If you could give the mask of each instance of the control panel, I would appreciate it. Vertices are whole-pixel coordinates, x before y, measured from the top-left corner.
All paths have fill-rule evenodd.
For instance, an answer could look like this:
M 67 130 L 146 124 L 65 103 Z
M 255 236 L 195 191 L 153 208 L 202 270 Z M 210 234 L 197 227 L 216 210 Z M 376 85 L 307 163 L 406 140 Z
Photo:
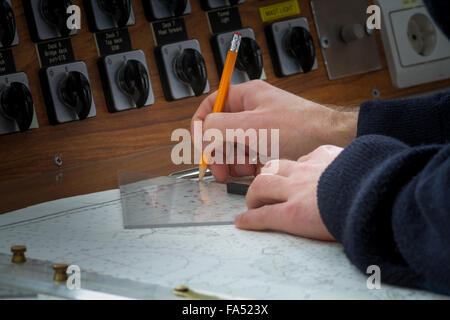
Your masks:
M 432 21 L 421 0 L 409 1 L 408 9 L 402 0 L 346 0 L 346 6 L 335 0 L 0 0 L 0 184 L 36 175 L 71 170 L 100 161 L 124 157 L 172 145 L 171 133 L 178 128 L 189 128 L 191 118 L 202 100 L 217 89 L 232 35 L 238 30 L 243 37 L 232 80 L 234 85 L 257 79 L 261 79 L 288 91 L 323 104 L 340 106 L 358 104 L 365 100 L 401 97 L 435 91 L 450 87 L 448 60 L 450 56 L 450 44 Z M 110 172 L 74 185 L 72 195 L 92 191 L 98 191 L 116 187 L 116 172 Z M 369 18 L 368 7 L 375 4 L 381 8 L 381 30 L 367 28 L 366 22 Z M 160 164 L 156 162 L 142 164 L 147 171 Z

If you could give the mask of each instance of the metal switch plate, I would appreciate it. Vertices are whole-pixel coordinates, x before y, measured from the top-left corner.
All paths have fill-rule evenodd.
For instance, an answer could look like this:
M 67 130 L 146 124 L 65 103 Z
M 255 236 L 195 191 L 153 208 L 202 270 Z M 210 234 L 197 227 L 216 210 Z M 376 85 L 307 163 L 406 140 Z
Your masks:
M 285 36 L 289 29 L 296 27 L 302 27 L 309 31 L 310 31 L 308 20 L 303 17 L 273 23 L 267 27 L 266 32 L 270 34 L 272 45 L 270 46 L 270 50 L 276 73 L 279 77 L 292 75 L 302 73 L 301 68 L 296 60 L 287 52 L 284 44 Z M 311 70 L 317 70 L 318 66 L 317 57 Z
M 408 8 L 404 8 L 402 2 L 390 0 L 389 1 L 377 0 L 376 2 L 382 9 L 382 23 L 383 27 L 381 33 L 391 77 L 394 87 L 403 88 L 449 78 L 450 76 L 450 42 L 434 22 L 421 0 L 417 0 L 418 7 Z
M 23 0 L 24 9 L 31 36 L 33 42 L 38 42 L 60 38 L 62 38 L 57 29 L 47 23 L 42 16 L 39 9 L 40 1 L 32 0 Z M 72 36 L 78 34 L 76 29 L 70 32 L 69 36 Z
M 146 17 L 149 21 L 153 21 L 171 18 L 175 17 L 169 10 L 164 0 L 143 0 L 143 6 L 145 11 Z M 191 13 L 191 5 L 189 0 L 188 0 L 186 8 L 183 14 L 184 15 Z
M 357 24 L 362 25 L 365 31 L 367 16 L 367 4 L 366 0 L 346 0 L 343 6 L 342 1 L 330 0 L 311 0 L 311 5 L 316 26 L 319 38 L 322 45 L 322 51 L 329 78 L 331 80 L 378 70 L 382 68 L 381 61 L 376 40 L 374 35 L 365 32 L 362 38 L 349 43 L 346 43 L 341 36 L 341 30 L 346 26 Z
M 112 29 L 117 28 L 116 24 L 113 20 L 111 16 L 104 12 L 100 7 L 97 0 L 84 0 L 84 4 L 86 12 L 88 18 L 88 22 L 91 32 L 95 32 L 108 30 Z M 131 11 L 130 18 L 127 24 L 128 26 L 135 25 L 136 21 L 132 4 L 131 5 Z
M 65 106 L 60 99 L 57 91 L 60 83 L 66 73 L 74 71 L 80 72 L 89 80 L 86 64 L 83 62 L 74 62 L 72 63 L 48 67 L 40 70 L 40 74 L 41 84 L 44 94 L 49 120 L 51 124 L 55 125 L 79 120 L 78 115 L 72 110 Z M 96 108 L 93 97 L 92 99 L 91 109 L 88 118 L 96 117 Z
M 29 84 L 28 79 L 26 74 L 22 72 L 17 73 L 0 76 L 0 93 L 4 86 L 6 86 L 10 83 L 17 82 L 22 83 L 29 88 Z M 0 114 L 0 135 L 4 135 L 9 134 L 16 133 L 20 132 L 18 125 L 14 122 L 6 119 Z M 33 120 L 31 124 L 30 129 L 35 129 L 39 128 L 36 112 L 34 112 Z
M 107 56 L 100 58 L 98 64 L 99 62 L 100 73 L 102 77 L 102 82 L 108 109 L 111 112 L 118 112 L 136 108 L 135 104 L 119 89 L 117 82 L 117 74 L 123 64 L 127 60 L 136 60 L 142 63 L 145 67 L 149 76 L 150 91 L 145 105 L 148 106 L 154 104 L 155 100 L 151 85 L 150 76 L 144 52 L 140 49 L 135 51 L 125 52 Z
M 213 35 L 211 42 L 213 49 L 216 63 L 219 75 L 222 73 L 228 52 L 235 32 L 240 32 L 243 37 L 247 37 L 256 40 L 255 35 L 253 29 L 249 28 L 245 28 L 236 30 L 229 32 Z M 231 80 L 231 84 L 234 85 L 250 81 L 249 77 L 246 73 L 235 68 Z M 264 81 L 266 77 L 264 70 L 263 69 L 262 78 Z
M 194 96 L 194 92 L 189 85 L 179 80 L 175 73 L 173 64 L 176 57 L 185 49 L 195 49 L 201 53 L 200 44 L 196 39 L 189 40 L 163 45 L 155 48 L 155 54 L 162 84 L 165 97 L 169 101 L 177 100 Z M 204 94 L 208 93 L 211 89 L 208 81 L 204 93 Z
M 206 11 L 220 8 L 232 6 L 231 5 L 229 0 L 201 0 L 201 3 L 202 9 Z M 245 0 L 239 0 L 237 4 L 241 4 L 245 2 Z
M 19 44 L 19 39 L 17 25 L 17 19 L 16 22 L 16 27 L 15 36 L 13 42 L 12 42 L 10 47 L 15 46 Z M 11 0 L 7 0 L 5 1 L 11 5 L 12 8 Z M 0 44 L 0 49 L 3 49 L 4 48 L 2 44 Z

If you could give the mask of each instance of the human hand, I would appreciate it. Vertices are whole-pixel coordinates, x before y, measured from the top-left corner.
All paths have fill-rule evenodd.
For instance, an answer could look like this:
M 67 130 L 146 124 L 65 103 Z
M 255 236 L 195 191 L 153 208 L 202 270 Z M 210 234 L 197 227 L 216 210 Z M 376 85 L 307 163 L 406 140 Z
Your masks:
M 249 129 L 267 129 L 270 134 L 270 129 L 280 129 L 280 147 L 279 154 L 280 158 L 293 160 L 312 151 L 320 145 L 331 144 L 344 147 L 356 137 L 356 130 L 357 116 L 342 112 L 338 112 L 316 103 L 304 99 L 275 87 L 263 81 L 257 80 L 238 85 L 231 86 L 223 113 L 211 113 L 217 96 L 217 92 L 211 95 L 202 102 L 192 120 L 191 130 L 194 140 L 194 121 L 203 121 L 203 131 L 210 129 L 219 129 L 226 138 L 226 129 L 241 129 L 245 131 Z M 247 156 L 245 164 L 236 164 L 230 165 L 212 164 L 210 168 L 217 181 L 224 182 L 230 176 L 249 176 L 256 175 L 260 167 L 256 165 L 251 165 Z M 271 151 L 270 139 L 269 144 L 266 149 Z
M 277 160 L 267 163 L 265 167 L 261 169 L 261 174 L 257 176 L 250 187 L 246 198 L 248 211 L 238 216 L 235 222 L 236 226 L 241 229 L 262 231 L 267 230 L 279 231 L 307 238 L 330 241 L 334 240 L 333 236 L 329 233 L 322 220 L 319 212 L 317 200 L 317 191 L 319 179 L 328 166 L 333 162 L 343 149 L 335 146 L 322 146 L 306 156 L 300 158 L 297 162 L 286 160 Z M 273 174 L 274 169 L 277 173 Z

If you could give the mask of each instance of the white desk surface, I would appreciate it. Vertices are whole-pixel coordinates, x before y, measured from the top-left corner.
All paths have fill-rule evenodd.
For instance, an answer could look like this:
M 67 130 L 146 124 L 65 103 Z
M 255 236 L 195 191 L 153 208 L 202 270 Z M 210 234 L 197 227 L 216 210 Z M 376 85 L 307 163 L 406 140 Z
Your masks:
M 399 288 L 383 284 L 380 290 L 369 290 L 366 285 L 367 277 L 350 264 L 339 244 L 314 241 L 277 233 L 240 231 L 233 226 L 220 226 L 127 230 L 123 228 L 121 203 L 119 189 L 54 201 L 0 216 L 0 253 L 9 254 L 11 245 L 27 245 L 29 258 L 79 265 L 81 269 L 120 278 L 172 287 L 186 285 L 193 289 L 252 299 L 440 299 L 445 297 L 422 291 Z

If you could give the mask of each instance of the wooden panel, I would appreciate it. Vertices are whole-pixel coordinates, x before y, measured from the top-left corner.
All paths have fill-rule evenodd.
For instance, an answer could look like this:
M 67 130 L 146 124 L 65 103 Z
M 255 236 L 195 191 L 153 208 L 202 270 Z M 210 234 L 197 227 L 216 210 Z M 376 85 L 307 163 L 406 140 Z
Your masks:
M 55 126 L 49 124 L 38 77 L 39 65 L 35 47 L 30 39 L 21 1 L 12 0 L 20 37 L 20 45 L 13 48 L 17 70 L 26 72 L 29 78 L 38 116 L 40 129 L 21 134 L 0 137 L 0 182 L 14 180 L 55 171 L 87 166 L 93 163 L 146 151 L 169 145 L 172 131 L 178 128 L 188 128 L 191 117 L 204 97 L 192 98 L 174 102 L 167 102 L 164 98 L 153 53 L 154 45 L 150 26 L 144 15 L 141 0 L 133 0 L 137 24 L 129 28 L 134 49 L 142 49 L 146 54 L 156 100 L 154 106 L 115 114 L 108 113 L 96 63 L 98 57 L 93 35 L 87 28 L 86 15 L 82 16 L 82 30 L 72 39 L 76 59 L 86 62 L 92 83 L 97 110 L 97 117 L 84 121 Z M 308 74 L 282 78 L 275 77 L 258 9 L 259 7 L 277 2 L 272 0 L 247 0 L 240 8 L 243 24 L 253 28 L 264 55 L 265 67 L 268 82 L 289 91 L 320 103 L 339 105 L 358 104 L 362 101 L 372 98 L 372 88 L 378 88 L 382 98 L 390 98 L 434 90 L 450 86 L 450 81 L 448 80 L 402 90 L 393 87 L 388 72 L 380 38 L 378 34 L 379 49 L 382 56 L 383 70 L 333 81 L 328 80 L 321 51 L 318 50 L 319 69 Z M 206 16 L 197 0 L 191 0 L 193 13 L 186 17 L 186 24 L 190 38 L 199 39 L 208 69 L 208 75 L 212 90 L 217 90 L 219 81 L 209 40 L 210 35 Z M 64 196 L 103 190 L 117 187 L 115 170 L 103 170 L 93 179 L 90 171 L 85 179 L 79 179 L 76 184 L 69 186 Z M 61 196 L 48 191 L 46 197 L 35 194 L 32 201 L 25 202 L 23 193 L 8 194 L 8 209 L 24 207 L 23 206 Z M 319 48 L 316 30 L 314 25 L 309 1 L 299 0 L 302 15 L 308 18 L 317 48 Z M 54 159 L 57 154 L 63 158 L 62 169 L 55 166 Z M 148 170 L 152 168 L 152 164 L 142 163 L 141 168 Z M 0 204 L 6 203 L 6 194 L 1 194 Z M 82 0 L 75 0 L 74 3 L 82 6 Z

